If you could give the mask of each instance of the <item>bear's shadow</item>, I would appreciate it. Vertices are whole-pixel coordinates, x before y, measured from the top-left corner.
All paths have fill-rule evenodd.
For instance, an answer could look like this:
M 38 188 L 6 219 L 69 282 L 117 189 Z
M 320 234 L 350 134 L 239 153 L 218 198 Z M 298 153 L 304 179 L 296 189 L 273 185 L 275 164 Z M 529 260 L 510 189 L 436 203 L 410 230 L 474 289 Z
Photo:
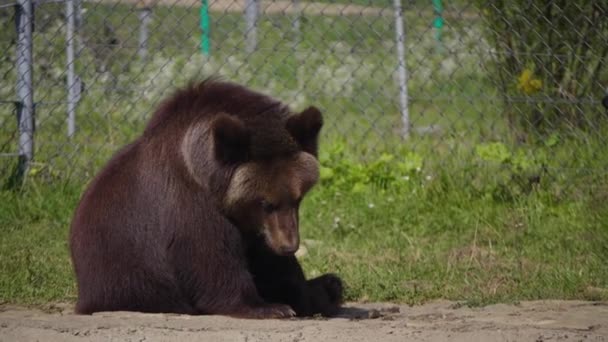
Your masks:
M 331 318 L 343 318 L 351 320 L 377 319 L 379 318 L 386 319 L 390 319 L 392 315 L 399 313 L 400 311 L 399 307 L 395 306 L 394 307 L 372 308 L 365 308 L 350 306 L 342 307 L 338 313 Z

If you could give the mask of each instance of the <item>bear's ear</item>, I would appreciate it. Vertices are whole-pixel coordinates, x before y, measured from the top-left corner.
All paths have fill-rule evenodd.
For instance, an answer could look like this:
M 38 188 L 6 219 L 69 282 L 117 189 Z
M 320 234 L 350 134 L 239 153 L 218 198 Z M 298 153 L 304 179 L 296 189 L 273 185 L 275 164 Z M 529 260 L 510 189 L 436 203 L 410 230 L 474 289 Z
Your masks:
M 239 119 L 224 113 L 220 113 L 213 121 L 212 126 L 212 130 L 214 149 L 214 157 L 219 161 L 228 164 L 241 163 L 246 161 L 249 155 L 251 136 L 249 131 L 243 122 Z
M 292 116 L 287 120 L 286 127 L 288 131 L 304 151 L 310 153 L 316 157 L 318 152 L 318 139 L 319 133 L 323 125 L 323 118 L 321 112 L 315 107 L 311 106 L 300 113 Z

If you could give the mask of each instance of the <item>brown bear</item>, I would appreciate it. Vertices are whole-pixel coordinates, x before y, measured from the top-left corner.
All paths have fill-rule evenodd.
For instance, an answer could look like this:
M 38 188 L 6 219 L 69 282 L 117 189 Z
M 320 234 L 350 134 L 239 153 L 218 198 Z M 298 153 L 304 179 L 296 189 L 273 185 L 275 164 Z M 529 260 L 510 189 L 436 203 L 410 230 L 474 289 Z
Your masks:
M 312 106 L 295 114 L 283 103 L 239 85 L 214 79 L 208 79 L 177 91 L 159 106 L 141 136 L 118 152 L 99 173 L 86 190 L 74 214 L 70 232 L 70 247 L 78 288 L 77 314 L 90 314 L 94 312 L 119 310 L 148 312 L 195 314 L 215 314 L 249 318 L 278 318 L 319 314 L 330 316 L 336 314 L 342 301 L 342 280 L 330 273 L 308 281 L 294 255 L 299 245 L 298 209 L 303 197 L 318 180 L 318 136 L 323 123 L 320 111 Z

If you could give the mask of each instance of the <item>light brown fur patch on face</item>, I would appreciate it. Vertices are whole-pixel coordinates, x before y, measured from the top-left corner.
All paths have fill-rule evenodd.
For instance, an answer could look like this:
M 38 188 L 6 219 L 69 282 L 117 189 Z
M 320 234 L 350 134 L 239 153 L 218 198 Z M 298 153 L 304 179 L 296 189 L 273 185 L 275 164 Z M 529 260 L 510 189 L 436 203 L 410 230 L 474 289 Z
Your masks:
M 225 198 L 225 206 L 230 207 L 241 201 L 249 201 L 259 199 L 263 199 L 277 203 L 287 199 L 292 200 L 300 199 L 317 181 L 319 176 L 319 167 L 316 158 L 311 154 L 304 152 L 300 152 L 294 156 L 284 159 L 265 162 L 249 162 L 238 167 L 229 185 Z

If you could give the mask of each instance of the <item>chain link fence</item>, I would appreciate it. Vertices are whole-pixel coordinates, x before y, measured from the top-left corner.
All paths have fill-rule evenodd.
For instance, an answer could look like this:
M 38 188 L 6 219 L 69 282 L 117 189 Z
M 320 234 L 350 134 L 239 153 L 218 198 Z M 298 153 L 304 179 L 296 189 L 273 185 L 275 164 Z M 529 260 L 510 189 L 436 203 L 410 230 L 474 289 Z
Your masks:
M 440 164 L 448 159 L 460 159 L 463 166 L 470 162 L 466 154 L 505 162 L 504 146 L 529 146 L 534 155 L 536 146 L 570 146 L 558 151 L 549 150 L 542 167 L 585 170 L 605 175 L 608 160 L 603 153 L 608 84 L 608 4 L 601 1 L 514 1 L 510 3 L 468 0 L 351 0 L 262 0 L 0 0 L 0 178 L 4 180 L 26 172 L 52 178 L 88 179 L 112 153 L 139 134 L 158 101 L 189 80 L 216 74 L 279 98 L 297 109 L 314 104 L 323 110 L 327 123 L 323 131 L 324 146 L 341 145 L 349 156 L 365 159 L 388 153 L 407 151 Z

